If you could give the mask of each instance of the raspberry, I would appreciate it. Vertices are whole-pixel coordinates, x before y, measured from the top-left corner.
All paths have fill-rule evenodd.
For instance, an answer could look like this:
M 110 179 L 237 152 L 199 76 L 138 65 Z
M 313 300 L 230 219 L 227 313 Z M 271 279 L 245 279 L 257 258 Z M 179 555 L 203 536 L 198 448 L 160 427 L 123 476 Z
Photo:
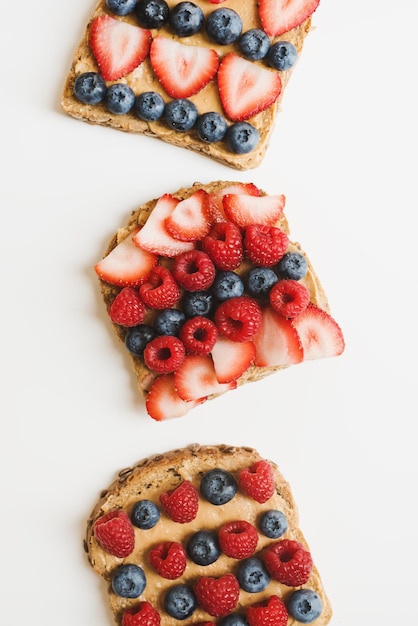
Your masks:
M 238 475 L 238 482 L 241 489 L 244 493 L 258 502 L 263 503 L 267 501 L 274 493 L 275 487 L 273 470 L 270 464 L 264 460 L 260 460 L 252 466 L 248 468 L 243 468 Z
M 117 295 L 113 301 L 109 309 L 109 315 L 112 322 L 127 327 L 132 327 L 141 324 L 144 320 L 146 312 L 146 307 L 142 300 L 140 299 L 138 291 L 130 287 L 124 287 Z
M 198 509 L 198 491 L 190 481 L 185 480 L 178 486 L 172 490 L 165 492 L 160 495 L 160 501 L 167 515 L 174 521 L 180 523 L 188 523 L 195 519 Z
M 237 605 L 239 597 L 239 583 L 235 576 L 231 574 L 227 574 L 219 578 L 207 577 L 200 577 L 195 584 L 194 591 L 198 602 L 211 616 L 218 617 L 223 617 L 232 612 Z
M 177 542 L 166 541 L 158 544 L 149 552 L 149 559 L 152 566 L 158 573 L 158 574 L 164 578 L 172 580 L 179 578 L 183 573 L 186 567 L 186 553 L 182 545 Z
M 158 373 L 171 373 L 178 369 L 185 357 L 185 348 L 182 342 L 177 337 L 170 335 L 162 335 L 154 338 L 145 347 L 143 354 L 144 361 L 148 368 Z
M 199 250 L 196 249 L 182 253 L 175 258 L 172 270 L 174 276 L 178 283 L 185 289 L 191 292 L 208 289 L 212 284 L 215 277 L 215 267 L 208 254 Z
M 246 228 L 244 238 L 244 246 L 245 252 L 248 257 L 255 265 L 265 267 L 270 267 L 276 264 L 283 256 L 288 248 L 289 240 L 285 232 L 276 227 L 257 224 L 252 224 Z
M 266 602 L 255 603 L 247 607 L 246 612 L 246 616 L 249 626 L 286 626 L 288 619 L 288 613 L 285 605 L 281 599 L 277 596 L 271 595 Z
M 279 280 L 271 289 L 269 293 L 269 298 L 272 308 L 278 313 L 287 318 L 294 318 L 301 314 L 306 308 L 310 301 L 310 295 L 309 291 L 304 284 L 294 280 Z
M 239 559 L 247 558 L 254 554 L 258 541 L 258 533 L 255 527 L 248 522 L 243 520 L 238 520 L 227 523 L 219 529 L 218 536 L 219 544 L 222 551 L 228 556 L 232 558 Z
M 123 558 L 131 554 L 135 545 L 135 535 L 133 526 L 127 514 L 121 509 L 110 511 L 97 519 L 94 524 L 93 529 L 96 539 L 103 549 L 116 557 Z
M 149 602 L 144 601 L 139 603 L 138 607 L 135 609 L 127 609 L 124 613 L 122 619 L 122 626 L 159 626 L 161 622 L 160 614 L 152 606 Z
M 241 232 L 239 228 L 231 222 L 220 222 L 215 224 L 211 231 L 202 241 L 202 248 L 210 257 L 217 268 L 224 270 L 234 270 L 240 265 L 243 259 L 243 248 Z
M 187 352 L 193 354 L 209 354 L 212 350 L 217 340 L 218 332 L 214 323 L 206 317 L 197 316 L 187 320 L 181 328 L 180 331 L 180 338 L 184 345 Z
M 261 308 L 255 300 L 247 296 L 240 296 L 231 298 L 221 303 L 215 312 L 214 320 L 219 333 L 233 341 L 242 342 L 250 340 L 256 335 L 261 325 L 262 317 Z
M 146 282 L 141 285 L 139 293 L 146 305 L 154 309 L 160 310 L 173 307 L 180 298 L 180 290 L 175 279 L 168 268 L 161 266 L 155 266 L 151 272 Z
M 273 578 L 283 584 L 290 586 L 299 586 L 305 584 L 309 578 L 312 570 L 313 564 L 311 554 L 298 542 L 294 540 L 284 539 L 272 544 L 267 548 L 263 556 L 264 563 L 268 571 Z

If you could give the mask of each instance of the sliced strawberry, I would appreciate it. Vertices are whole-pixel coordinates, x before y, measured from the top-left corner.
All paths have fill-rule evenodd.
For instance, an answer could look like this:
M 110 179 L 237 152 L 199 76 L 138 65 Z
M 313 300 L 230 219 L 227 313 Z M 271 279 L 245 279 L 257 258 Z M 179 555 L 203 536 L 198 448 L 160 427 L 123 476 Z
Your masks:
M 235 121 L 246 120 L 270 107 L 277 99 L 281 93 L 282 85 L 279 73 L 263 67 L 241 57 L 234 52 L 230 52 L 222 60 L 219 67 L 217 79 L 221 103 L 227 117 Z
M 240 227 L 245 228 L 252 224 L 260 224 L 269 226 L 273 226 L 278 220 L 282 216 L 285 204 L 285 195 L 265 195 L 259 196 L 228 194 L 223 197 L 223 206 L 226 217 Z
M 299 363 L 303 360 L 303 350 L 299 336 L 291 322 L 274 311 L 269 305 L 263 308 L 262 324 L 259 331 L 253 340 L 256 348 L 255 365 L 262 367 L 269 366 L 286 366 Z
M 217 379 L 212 358 L 208 355 L 191 355 L 186 357 L 178 369 L 174 374 L 174 384 L 178 394 L 183 400 L 188 401 L 195 400 L 202 401 L 209 396 L 220 394 L 232 389 L 236 389 L 236 381 L 232 381 L 228 383 L 220 383 Z
M 222 189 L 207 194 L 206 199 L 206 203 L 213 222 L 217 222 L 228 221 L 224 212 L 222 199 L 225 194 L 246 194 L 254 196 L 261 196 L 261 191 L 254 183 L 234 183 Z
M 320 0 L 258 0 L 258 8 L 260 20 L 264 30 L 268 35 L 273 37 L 281 35 L 300 25 L 309 17 L 310 17 L 319 5 Z
M 165 194 L 160 197 L 142 229 L 136 234 L 133 240 L 136 245 L 143 249 L 158 255 L 170 257 L 174 257 L 183 252 L 193 249 L 196 245 L 192 242 L 186 242 L 173 238 L 165 226 L 166 220 L 172 213 L 179 202 L 180 201 L 169 194 Z
M 325 311 L 311 303 L 299 316 L 292 321 L 293 326 L 298 333 L 304 350 L 304 360 L 338 356 L 344 351 L 345 343 L 341 329 L 335 320 Z
M 94 269 L 99 278 L 108 283 L 119 286 L 139 286 L 146 280 L 157 262 L 158 258 L 155 254 L 138 248 L 133 240 L 141 228 L 137 227 L 125 239 L 112 249 L 110 253 L 95 265 Z
M 242 342 L 238 342 L 232 341 L 219 335 L 211 352 L 217 379 L 221 383 L 228 383 L 238 379 L 248 368 L 253 363 L 255 356 L 255 346 L 252 341 Z
M 209 209 L 205 200 L 208 194 L 202 189 L 195 191 L 189 198 L 180 201 L 174 209 L 170 216 L 165 220 L 165 225 L 170 234 L 175 238 L 184 241 L 198 241 L 208 234 L 212 225 Z
M 90 46 L 104 79 L 111 81 L 121 78 L 139 66 L 149 53 L 152 38 L 149 30 L 115 19 L 108 15 L 100 15 L 92 22 L 90 34 Z
M 150 51 L 150 59 L 152 67 L 159 81 L 167 93 L 173 98 L 187 98 L 197 93 L 213 79 L 218 69 L 219 59 L 217 52 L 213 49 L 200 46 L 190 46 L 160 35 L 153 40 Z
M 174 374 L 164 374 L 155 379 L 146 397 L 146 408 L 148 413 L 154 420 L 159 421 L 183 416 L 190 410 L 199 404 L 201 401 L 193 401 L 187 402 L 180 398 L 174 386 Z

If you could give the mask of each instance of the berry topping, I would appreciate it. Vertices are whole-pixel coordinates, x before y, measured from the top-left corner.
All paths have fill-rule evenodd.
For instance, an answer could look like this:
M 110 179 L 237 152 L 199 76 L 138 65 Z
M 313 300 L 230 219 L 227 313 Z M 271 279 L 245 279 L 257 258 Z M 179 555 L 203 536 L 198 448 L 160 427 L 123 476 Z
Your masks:
M 156 331 L 150 326 L 146 324 L 140 324 L 140 325 L 129 328 L 125 337 L 125 345 L 129 352 L 135 356 L 142 357 L 145 346 L 156 336 Z
M 256 528 L 246 521 L 242 520 L 238 520 L 229 522 L 220 527 L 218 534 L 219 544 L 223 553 L 232 558 L 239 559 L 247 558 L 253 555 L 256 549 L 258 541 L 258 534 Z
M 97 519 L 94 524 L 94 536 L 103 549 L 116 557 L 123 558 L 131 554 L 135 545 L 135 536 L 132 524 L 127 514 L 122 510 L 112 510 Z
M 287 600 L 287 608 L 289 615 L 295 619 L 295 620 L 304 624 L 311 623 L 317 619 L 322 614 L 322 602 L 320 596 L 314 591 L 310 589 L 298 589 L 293 592 Z
M 140 94 L 136 97 L 134 108 L 136 115 L 140 118 L 146 121 L 155 121 L 161 118 L 164 112 L 165 103 L 162 97 L 159 93 L 152 91 L 148 91 Z
M 270 267 L 274 265 L 281 259 L 289 244 L 289 239 L 286 233 L 277 227 L 258 224 L 249 224 L 245 230 L 244 243 L 245 252 L 249 259 L 256 265 L 266 267 Z
M 146 408 L 148 413 L 151 418 L 157 421 L 162 421 L 166 419 L 175 418 L 185 415 L 188 411 L 196 406 L 200 402 L 185 402 L 178 394 L 174 385 L 174 378 L 173 374 L 165 374 L 157 377 L 154 381 L 146 397 Z
M 232 194 L 223 195 L 223 207 L 227 219 L 242 228 L 257 224 L 262 225 L 273 226 L 279 219 L 282 216 L 285 204 L 285 195 L 268 195 L 256 196 L 245 194 Z
M 154 321 L 154 330 L 160 335 L 170 335 L 179 336 L 180 330 L 186 319 L 185 315 L 180 309 L 169 308 L 159 311 L 157 314 Z
M 133 525 L 143 530 L 148 530 L 154 527 L 158 522 L 160 518 L 160 512 L 157 506 L 151 500 L 139 500 L 133 505 L 130 517 Z
M 220 468 L 216 468 L 205 473 L 202 478 L 200 488 L 202 496 L 212 504 L 217 506 L 225 504 L 235 497 L 238 487 L 237 483 L 233 475 L 225 470 Z
M 139 294 L 146 305 L 154 309 L 160 310 L 172 307 L 177 303 L 180 297 L 180 290 L 175 279 L 170 271 L 167 267 L 157 265 L 152 270 L 147 280 L 140 287 Z
M 212 12 L 207 16 L 206 23 L 206 32 L 210 39 L 217 43 L 222 45 L 231 44 L 238 40 L 242 32 L 242 21 L 237 12 L 229 8 L 220 8 Z
M 310 292 L 304 284 L 290 279 L 279 281 L 271 288 L 269 295 L 269 300 L 272 307 L 275 311 L 287 318 L 294 318 L 301 314 L 306 308 L 310 301 Z
M 283 535 L 287 531 L 288 527 L 288 522 L 286 517 L 283 512 L 276 510 L 268 510 L 263 513 L 259 521 L 258 525 L 261 532 L 266 536 L 273 539 L 277 539 Z
M 86 72 L 79 75 L 75 80 L 73 89 L 75 97 L 80 101 L 86 104 L 97 104 L 104 99 L 106 92 L 106 84 L 101 75 L 96 72 Z
M 145 601 L 140 603 L 135 608 L 126 610 L 123 614 L 122 619 L 122 626 L 160 626 L 161 620 L 160 616 L 157 610 L 153 608 L 150 603 Z
M 208 289 L 213 283 L 215 276 L 215 267 L 208 254 L 199 250 L 195 249 L 181 254 L 177 256 L 174 262 L 172 272 L 179 285 L 188 291 L 199 291 Z
M 241 489 L 245 494 L 260 503 L 263 503 L 270 499 L 274 493 L 274 478 L 272 465 L 264 460 L 260 460 L 251 467 L 242 469 L 239 474 L 238 478 L 238 482 Z
M 240 276 L 235 272 L 228 270 L 224 270 L 219 272 L 218 272 L 212 286 L 212 291 L 217 299 L 220 301 L 224 301 L 230 298 L 244 295 L 244 283 Z
M 258 0 L 258 7 L 259 15 L 264 31 L 270 36 L 275 37 L 289 31 L 303 23 L 315 11 L 319 4 L 320 0 Z
M 278 264 L 277 269 L 280 278 L 286 279 L 301 280 L 306 274 L 308 270 L 308 265 L 305 257 L 300 252 L 287 252 L 280 260 Z
M 207 112 L 200 115 L 196 120 L 195 129 L 200 139 L 206 143 L 212 143 L 220 141 L 224 139 L 228 127 L 225 118 L 220 114 L 216 112 Z
M 175 387 L 180 397 L 187 401 L 192 400 L 202 400 L 212 395 L 217 395 L 229 390 L 234 389 L 237 387 L 236 380 L 228 383 L 220 383 L 217 378 L 212 358 L 208 355 L 187 355 L 178 370 L 174 374 Z
M 185 132 L 191 129 L 195 124 L 198 117 L 198 111 L 196 105 L 191 100 L 183 98 L 175 99 L 168 103 L 165 108 L 164 117 L 166 124 L 171 128 L 179 132 Z
M 137 290 L 130 287 L 124 287 L 116 296 L 109 308 L 109 318 L 116 324 L 128 327 L 136 326 L 142 323 L 145 317 L 146 311 L 145 305 L 140 298 Z
M 187 353 L 199 355 L 207 355 L 212 351 L 217 341 L 218 334 L 216 326 L 212 321 L 205 317 L 200 316 L 196 316 L 187 320 L 182 327 L 180 331 L 180 338 L 184 345 Z
M 197 580 L 194 586 L 194 590 L 198 603 L 211 615 L 215 617 L 222 617 L 227 615 L 233 611 L 237 605 L 239 597 L 239 585 L 235 576 L 229 573 L 219 578 L 207 577 L 202 577 Z
M 225 137 L 226 142 L 230 151 L 236 154 L 245 154 L 254 150 L 259 143 L 260 137 L 258 130 L 250 123 L 242 121 L 243 122 L 237 122 L 228 127 Z
M 165 0 L 137 0 L 136 9 L 136 16 L 139 24 L 144 27 L 150 29 L 159 29 L 168 21 L 169 13 L 169 8 Z
M 142 594 L 146 586 L 146 577 L 142 568 L 134 564 L 123 564 L 113 572 L 111 584 L 114 593 L 121 597 L 128 598 L 137 598 Z
M 177 542 L 166 541 L 158 544 L 149 552 L 149 562 L 162 578 L 173 580 L 179 578 L 184 573 L 186 566 L 186 553 L 181 543 Z
M 240 586 L 245 591 L 251 593 L 255 593 L 265 590 L 270 581 L 270 577 L 262 561 L 256 558 L 249 558 L 242 561 L 239 565 L 237 576 Z
M 254 340 L 256 350 L 255 365 L 260 367 L 277 366 L 285 366 L 300 363 L 304 359 L 304 354 L 300 338 L 292 322 L 276 312 L 269 306 L 265 306 L 262 310 L 262 322 L 261 327 Z
M 192 483 L 187 480 L 185 480 L 174 489 L 163 493 L 160 496 L 160 501 L 167 515 L 174 521 L 180 523 L 188 523 L 194 520 L 198 511 L 198 501 L 199 497 L 198 492 Z
M 145 364 L 152 370 L 158 373 L 171 373 L 178 369 L 182 363 L 185 357 L 185 349 L 183 344 L 177 337 L 169 335 L 156 336 L 146 346 L 143 352 Z
M 262 312 L 256 300 L 244 295 L 245 296 L 231 298 L 221 303 L 215 312 L 215 322 L 220 334 L 233 341 L 244 342 L 251 340 L 257 333 L 260 327 L 262 319 Z
M 185 293 L 182 300 L 182 304 L 185 315 L 190 318 L 196 316 L 209 316 L 212 312 L 214 305 L 214 299 L 212 293 L 208 291 L 199 291 L 195 292 L 189 292 Z
M 211 352 L 217 379 L 221 383 L 228 383 L 238 379 L 248 368 L 254 361 L 256 352 L 254 343 L 251 341 L 241 342 L 237 342 L 218 335 L 218 338 Z
M 201 530 L 193 534 L 187 543 L 187 553 L 190 559 L 195 563 L 199 565 L 206 566 L 215 562 L 219 557 L 221 552 L 220 550 L 218 538 L 216 532 L 212 531 Z
M 182 584 L 172 587 L 166 594 L 164 600 L 164 607 L 168 614 L 178 620 L 184 620 L 191 616 L 197 607 L 197 604 L 195 596 L 191 588 L 186 585 Z
M 204 14 L 200 7 L 192 2 L 184 1 L 173 6 L 169 13 L 169 22 L 175 33 L 181 37 L 188 37 L 194 35 L 202 28 L 204 20 Z
M 114 83 L 107 89 L 104 102 L 108 110 L 112 113 L 117 115 L 126 114 L 133 108 L 135 101 L 135 95 L 132 89 L 127 85 L 123 83 Z
M 122 16 L 130 14 L 134 9 L 136 4 L 136 0 L 106 0 L 106 5 L 109 9 L 111 11 L 115 14 Z
M 263 267 L 254 267 L 249 272 L 246 279 L 246 284 L 249 295 L 260 298 L 267 299 L 270 291 L 270 290 L 278 280 L 276 273 L 272 269 Z
M 269 597 L 267 601 L 255 603 L 247 607 L 246 612 L 246 616 L 249 626 L 287 626 L 288 619 L 288 615 L 286 607 L 282 600 L 277 596 L 274 595 Z
M 230 222 L 217 222 L 213 227 L 209 233 L 202 241 L 202 249 L 207 252 L 217 268 L 223 270 L 234 270 L 240 265 L 243 259 L 243 247 L 240 229 L 234 224 Z
M 223 197 L 227 194 L 245 194 L 257 196 L 261 195 L 260 189 L 252 183 L 233 183 L 216 191 L 214 191 L 207 195 L 206 202 L 213 223 L 227 221 L 223 207 Z
M 179 202 L 165 222 L 167 229 L 172 236 L 183 241 L 197 241 L 201 239 L 209 232 L 212 222 L 209 210 L 206 201 L 208 195 L 203 189 L 199 189 L 189 197 Z
M 292 322 L 300 338 L 303 349 L 305 360 L 322 358 L 327 357 L 339 356 L 344 350 L 345 344 L 342 332 L 336 321 L 325 311 L 315 305 L 310 303 L 304 311 L 297 317 Z
M 313 565 L 311 554 L 298 541 L 286 539 L 282 539 L 270 545 L 263 554 L 263 559 L 266 567 L 272 577 L 279 582 L 288 586 L 299 586 L 304 584 L 309 580 Z
M 295 63 L 297 59 L 297 50 L 291 42 L 278 41 L 271 46 L 267 55 L 267 59 L 270 65 L 277 70 L 282 71 L 290 69 Z
M 262 30 L 257 28 L 253 28 L 243 33 L 238 42 L 239 49 L 243 56 L 248 59 L 254 61 L 263 59 L 268 53 L 270 46 L 270 40 L 266 33 Z

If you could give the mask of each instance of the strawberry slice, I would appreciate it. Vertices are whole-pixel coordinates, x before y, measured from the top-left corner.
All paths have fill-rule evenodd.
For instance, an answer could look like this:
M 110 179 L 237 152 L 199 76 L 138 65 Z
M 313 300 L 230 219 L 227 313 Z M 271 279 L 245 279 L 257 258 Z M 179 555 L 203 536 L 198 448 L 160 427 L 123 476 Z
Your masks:
M 306 19 L 312 15 L 319 5 L 320 0 L 258 0 L 258 10 L 261 23 L 265 32 L 270 36 L 275 37 L 287 32 L 303 23 Z
M 217 52 L 212 49 L 199 46 L 190 46 L 159 35 L 153 40 L 150 50 L 150 59 L 152 67 L 159 81 L 167 93 L 173 98 L 187 98 L 197 93 L 213 79 L 218 69 L 219 59 Z
M 133 238 L 135 244 L 144 250 L 161 256 L 174 257 L 183 252 L 194 249 L 195 245 L 194 242 L 187 242 L 176 239 L 170 234 L 165 225 L 166 220 L 172 213 L 179 202 L 180 201 L 169 194 L 165 194 L 160 197 L 142 229 Z
M 90 46 L 104 79 L 110 81 L 116 80 L 124 76 L 139 66 L 149 53 L 152 38 L 149 30 L 115 19 L 108 15 L 100 15 L 92 22 L 90 34 Z
M 137 227 L 127 237 L 111 250 L 109 254 L 98 262 L 94 267 L 94 269 L 99 278 L 110 284 L 121 286 L 129 286 L 136 287 L 142 284 L 147 279 L 157 262 L 158 258 L 155 254 L 138 248 L 134 243 L 133 239 L 141 229 Z
M 345 343 L 341 329 L 335 320 L 325 311 L 311 303 L 299 316 L 292 321 L 293 326 L 298 333 L 303 347 L 305 360 L 338 356 L 344 351 Z
M 304 354 L 300 338 L 291 322 L 274 311 L 270 306 L 265 306 L 263 311 L 261 328 L 253 340 L 256 348 L 255 365 L 260 367 L 271 366 L 286 366 L 302 362 Z
M 220 383 L 217 379 L 212 358 L 208 355 L 188 355 L 183 361 L 178 370 L 174 372 L 174 384 L 178 394 L 184 401 L 204 401 L 208 396 L 217 395 L 230 390 L 235 389 L 237 385 L 236 381 L 232 381 L 228 383 Z
M 206 203 L 211 216 L 213 223 L 225 221 L 228 221 L 225 215 L 223 207 L 223 197 L 227 194 L 246 194 L 254 196 L 260 196 L 262 191 L 252 183 L 234 183 L 222 189 L 209 193 L 206 197 Z
M 228 220 L 233 222 L 241 228 L 245 228 L 252 224 L 260 224 L 269 226 L 273 226 L 278 220 L 282 216 L 285 204 L 285 195 L 269 195 L 259 196 L 228 194 L 223 197 L 223 204 L 224 212 Z
M 220 64 L 217 77 L 219 93 L 222 106 L 228 118 L 235 121 L 241 121 L 246 120 L 270 107 L 277 99 L 281 93 L 282 85 L 279 73 L 265 68 L 241 57 L 234 52 L 230 52 L 223 59 Z
M 145 403 L 147 411 L 151 418 L 157 421 L 161 421 L 173 418 L 181 417 L 204 400 L 187 402 L 180 398 L 174 386 L 174 375 L 170 373 L 162 375 L 155 379 L 147 395 Z
M 232 341 L 219 335 L 211 352 L 217 379 L 221 383 L 228 383 L 238 379 L 248 368 L 253 363 L 255 356 L 255 346 L 252 341 L 242 342 L 238 342 Z
M 176 239 L 184 241 L 198 241 L 208 234 L 212 225 L 209 209 L 205 201 L 207 192 L 202 189 L 195 191 L 189 198 L 180 201 L 169 216 L 165 221 L 165 225 L 170 234 Z

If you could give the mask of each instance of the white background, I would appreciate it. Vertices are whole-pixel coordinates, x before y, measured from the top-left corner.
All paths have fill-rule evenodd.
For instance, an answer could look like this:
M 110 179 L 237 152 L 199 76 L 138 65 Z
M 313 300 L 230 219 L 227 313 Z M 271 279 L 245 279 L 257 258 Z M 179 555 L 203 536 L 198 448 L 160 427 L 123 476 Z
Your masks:
M 121 469 L 150 454 L 195 442 L 251 445 L 278 463 L 291 485 L 299 507 L 301 523 L 333 605 L 335 626 L 387 626 L 416 622 L 417 558 L 416 508 L 417 486 L 417 280 L 416 259 L 417 167 L 416 24 L 418 12 L 416 0 L 353 0 L 347 2 L 323 0 L 314 17 L 314 25 L 285 95 L 268 154 L 259 169 L 241 173 L 194 154 L 145 137 L 128 135 L 77 121 L 60 112 L 60 95 L 74 52 L 94 5 L 94 0 L 5 2 L 0 21 L 1 69 L 1 248 L 1 470 L 1 622 L 8 625 L 85 626 L 113 624 L 102 584 L 88 564 L 82 549 L 85 521 L 100 492 Z M 303 243 L 327 291 L 333 314 L 344 330 L 347 347 L 342 357 L 299 365 L 257 384 L 247 386 L 200 407 L 181 419 L 156 424 L 146 414 L 123 350 L 112 333 L 101 302 L 93 265 L 102 255 L 112 234 L 142 202 L 192 183 L 219 179 L 252 181 L 270 193 L 285 193 L 292 237 Z

